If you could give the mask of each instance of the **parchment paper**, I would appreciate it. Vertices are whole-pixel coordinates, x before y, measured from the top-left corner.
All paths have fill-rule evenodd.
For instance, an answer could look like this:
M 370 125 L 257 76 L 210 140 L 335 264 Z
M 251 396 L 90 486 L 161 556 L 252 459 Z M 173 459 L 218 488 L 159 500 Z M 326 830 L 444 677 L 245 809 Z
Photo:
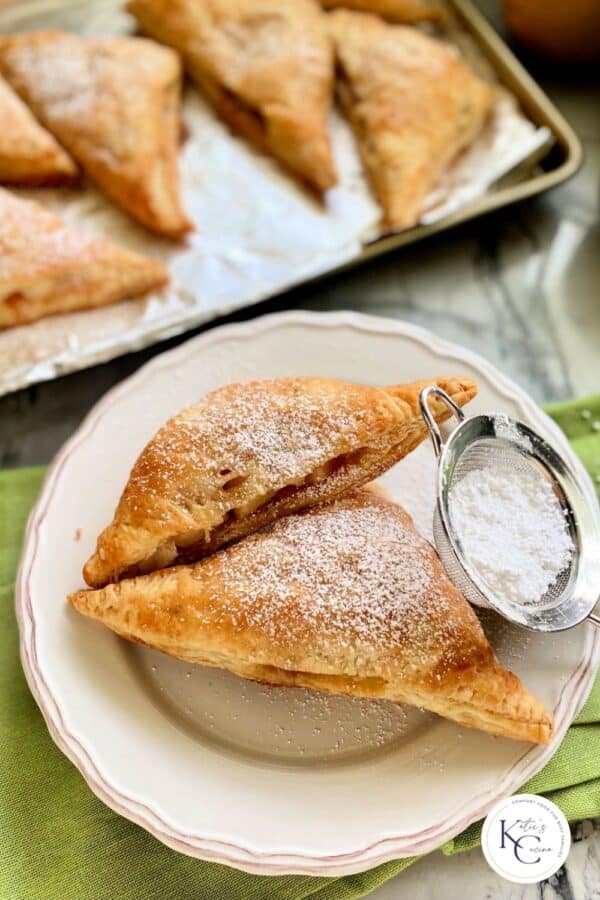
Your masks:
M 172 285 L 162 292 L 101 309 L 47 318 L 32 324 L 0 332 L 0 394 L 137 349 L 218 316 L 276 294 L 289 287 L 332 270 L 360 255 L 363 243 L 378 238 L 380 212 L 367 187 L 351 130 L 337 109 L 331 115 L 330 128 L 341 183 L 320 202 L 277 165 L 221 125 L 193 85 L 186 89 L 183 106 L 186 139 L 181 149 L 180 166 L 184 203 L 197 228 L 184 242 L 172 242 L 155 237 L 126 216 L 89 183 L 75 189 L 42 189 L 17 192 L 40 202 L 68 220 L 146 254 L 163 259 L 170 266 Z M 539 156 L 552 138 L 546 128 L 537 129 L 519 111 L 513 97 L 501 90 L 488 124 L 472 148 L 453 165 L 427 199 L 421 222 L 434 222 L 479 197 L 516 165 Z M 114 24 L 117 32 L 127 28 L 127 20 L 120 15 Z M 56 25 L 60 14 L 55 10 L 51 23 Z M 104 12 L 102 32 L 107 32 Z

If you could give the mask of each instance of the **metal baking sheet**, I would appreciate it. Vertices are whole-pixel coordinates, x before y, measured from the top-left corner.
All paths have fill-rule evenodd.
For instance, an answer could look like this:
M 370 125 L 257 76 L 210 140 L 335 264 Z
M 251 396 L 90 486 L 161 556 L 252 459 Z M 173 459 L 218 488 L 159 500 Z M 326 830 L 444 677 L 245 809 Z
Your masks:
M 184 94 L 183 112 L 188 138 L 180 152 L 183 199 L 198 229 L 183 245 L 159 239 L 135 224 L 89 184 L 77 188 L 18 192 L 43 203 L 69 220 L 168 262 L 173 278 L 171 287 L 159 294 L 97 310 L 58 316 L 0 333 L 0 394 L 104 361 L 172 336 L 219 316 L 267 298 L 287 288 L 351 266 L 557 184 L 575 171 L 581 160 L 581 148 L 572 130 L 490 27 L 467 0 L 454 0 L 446 36 L 482 75 L 499 81 L 509 91 L 500 94 L 485 132 L 449 171 L 427 199 L 419 227 L 383 237 L 378 232 L 379 210 L 368 189 L 349 126 L 337 111 L 331 114 L 331 132 L 341 182 L 320 204 L 272 161 L 260 155 L 220 123 L 192 86 Z M 88 33 L 129 33 L 134 25 L 117 0 L 13 0 L 0 6 L 0 32 L 55 27 Z M 515 98 L 526 115 L 519 113 Z

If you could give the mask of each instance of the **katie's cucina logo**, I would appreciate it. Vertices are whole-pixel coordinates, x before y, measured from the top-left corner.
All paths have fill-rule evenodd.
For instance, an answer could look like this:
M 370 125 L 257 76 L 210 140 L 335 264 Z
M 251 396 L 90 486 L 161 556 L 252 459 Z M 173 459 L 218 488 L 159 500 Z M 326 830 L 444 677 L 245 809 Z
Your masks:
M 487 815 L 482 832 L 482 848 L 488 864 L 500 875 L 510 881 L 521 883 L 536 883 L 553 875 L 565 863 L 570 847 L 570 831 L 567 821 L 559 808 L 546 798 L 531 794 L 520 794 L 501 801 Z

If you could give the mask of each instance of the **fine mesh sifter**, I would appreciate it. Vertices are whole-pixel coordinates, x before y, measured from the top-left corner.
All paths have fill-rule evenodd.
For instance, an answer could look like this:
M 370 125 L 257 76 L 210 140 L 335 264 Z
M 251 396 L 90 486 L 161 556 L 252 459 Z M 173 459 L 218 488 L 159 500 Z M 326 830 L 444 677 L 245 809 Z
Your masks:
M 600 614 L 593 611 L 600 597 L 600 516 L 588 499 L 574 471 L 543 438 L 523 423 L 498 414 L 467 417 L 448 395 L 437 386 L 429 386 L 420 393 L 420 409 L 429 430 L 438 461 L 437 499 L 433 527 L 436 548 L 448 575 L 471 604 L 493 608 L 508 620 L 534 630 L 548 632 L 568 629 L 587 619 L 600 627 Z M 467 473 L 488 468 L 508 473 L 516 481 L 520 474 L 534 470 L 540 477 L 548 480 L 563 511 L 573 547 L 570 562 L 536 603 L 521 604 L 494 593 L 470 562 L 453 525 L 450 504 L 453 488 Z M 458 424 L 445 443 L 428 403 L 434 397 L 449 407 Z

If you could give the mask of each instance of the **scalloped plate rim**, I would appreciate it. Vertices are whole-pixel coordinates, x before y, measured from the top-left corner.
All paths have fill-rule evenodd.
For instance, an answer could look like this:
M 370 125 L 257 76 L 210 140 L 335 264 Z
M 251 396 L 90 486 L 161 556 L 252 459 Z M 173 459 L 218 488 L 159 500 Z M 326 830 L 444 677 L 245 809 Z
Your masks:
M 28 579 L 35 557 L 37 531 L 64 465 L 79 445 L 96 426 L 106 410 L 119 400 L 121 394 L 138 387 L 146 375 L 175 366 L 178 360 L 194 354 L 202 347 L 231 339 L 250 339 L 264 331 L 294 325 L 316 328 L 350 327 L 362 332 L 404 337 L 426 347 L 433 355 L 451 357 L 470 365 L 493 381 L 495 388 L 535 419 L 541 419 L 583 479 L 589 491 L 593 491 L 590 479 L 557 426 L 525 392 L 479 355 L 411 323 L 353 312 L 322 313 L 305 311 L 289 311 L 270 314 L 245 322 L 224 325 L 205 332 L 155 357 L 122 382 L 109 390 L 92 409 L 56 457 L 47 474 L 38 500 L 28 520 L 16 585 L 15 604 L 20 633 L 20 649 L 23 668 L 32 693 L 41 710 L 53 740 L 78 769 L 93 792 L 109 807 L 147 830 L 166 845 L 193 857 L 226 864 L 254 874 L 297 874 L 323 876 L 338 876 L 356 873 L 388 861 L 431 851 L 481 817 L 498 798 L 516 790 L 545 764 L 585 700 L 593 681 L 593 674 L 600 660 L 600 633 L 588 628 L 582 658 L 564 686 L 557 707 L 555 740 L 546 747 L 531 747 L 504 773 L 495 786 L 474 797 L 457 812 L 435 826 L 410 835 L 388 835 L 356 848 L 333 855 L 317 855 L 295 849 L 288 852 L 270 851 L 201 834 L 186 834 L 160 816 L 150 804 L 128 796 L 111 784 L 108 776 L 97 769 L 90 752 L 63 724 L 59 700 L 49 692 L 35 658 L 35 622 L 29 599 Z

